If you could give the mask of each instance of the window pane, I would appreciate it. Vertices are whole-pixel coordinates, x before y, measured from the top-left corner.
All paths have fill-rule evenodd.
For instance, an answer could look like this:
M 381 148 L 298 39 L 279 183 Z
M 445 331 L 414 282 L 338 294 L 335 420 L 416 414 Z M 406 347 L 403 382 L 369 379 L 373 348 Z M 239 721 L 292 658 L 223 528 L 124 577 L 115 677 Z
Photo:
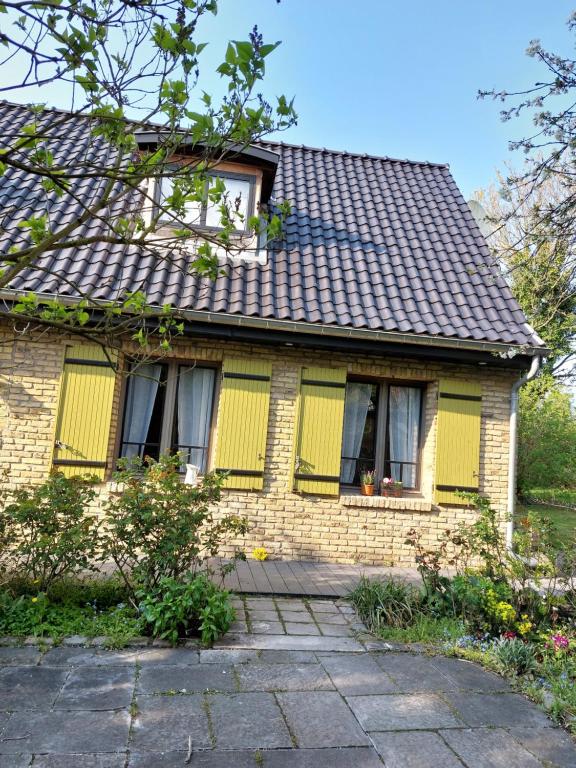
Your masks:
M 222 199 L 220 205 L 225 201 L 229 209 L 230 214 L 237 230 L 245 230 L 247 227 L 247 219 L 250 214 L 249 210 L 250 182 L 245 180 L 228 177 L 222 177 L 226 190 L 225 195 Z M 206 219 L 206 225 L 212 227 L 222 227 L 219 205 L 214 205 L 209 203 L 207 208 Z
M 187 368 L 182 366 L 179 370 L 177 405 L 176 412 L 176 431 L 177 441 L 174 446 L 174 450 L 182 452 L 184 463 L 189 463 L 198 467 L 201 473 L 205 472 L 207 468 L 208 449 L 216 370 L 211 368 Z
M 374 469 L 375 463 L 376 434 L 378 393 L 378 385 L 362 382 L 348 382 L 346 386 L 341 474 L 340 479 L 343 484 L 358 484 L 360 472 L 365 469 Z
M 388 459 L 385 470 L 394 480 L 403 482 L 405 488 L 415 488 L 417 480 L 417 471 L 421 398 L 421 390 L 417 388 L 389 386 L 388 440 Z
M 201 225 L 201 219 L 202 205 L 198 202 L 189 202 L 185 204 L 185 214 L 182 222 L 192 225 Z M 160 201 L 161 203 L 172 194 L 173 188 L 173 178 L 164 178 L 160 179 Z M 177 214 L 171 213 L 162 214 L 160 218 L 167 220 L 171 220 L 175 218 Z
M 149 456 L 157 460 L 160 452 L 160 440 L 164 403 L 165 386 L 163 382 L 165 378 L 165 366 L 150 364 L 142 364 L 137 367 L 134 373 L 129 376 L 125 403 L 122 442 L 120 453 L 120 457 Z

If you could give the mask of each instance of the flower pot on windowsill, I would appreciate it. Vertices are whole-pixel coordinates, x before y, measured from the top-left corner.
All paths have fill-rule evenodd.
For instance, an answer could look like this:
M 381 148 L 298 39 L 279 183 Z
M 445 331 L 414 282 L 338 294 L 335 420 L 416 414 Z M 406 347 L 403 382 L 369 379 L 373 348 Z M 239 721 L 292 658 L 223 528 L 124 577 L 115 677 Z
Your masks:
M 372 484 L 361 484 L 361 494 L 365 496 L 373 496 L 374 494 L 374 485 Z
M 389 497 L 401 497 L 403 490 L 403 483 L 398 481 L 386 482 L 383 481 L 381 485 L 381 492 L 382 496 Z

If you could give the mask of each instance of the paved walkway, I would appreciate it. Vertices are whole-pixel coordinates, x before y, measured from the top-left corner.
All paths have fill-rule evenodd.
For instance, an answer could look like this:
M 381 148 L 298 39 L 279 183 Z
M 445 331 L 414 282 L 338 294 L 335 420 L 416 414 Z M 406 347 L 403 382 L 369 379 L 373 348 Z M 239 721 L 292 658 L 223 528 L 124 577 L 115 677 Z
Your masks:
M 235 570 L 226 577 L 225 586 L 232 591 L 248 594 L 288 595 L 329 598 L 346 596 L 354 587 L 363 575 L 370 577 L 397 577 L 420 584 L 420 576 L 415 568 L 397 568 L 375 566 L 336 564 L 317 562 L 278 560 L 269 560 L 261 562 L 250 559 L 246 561 L 239 561 Z
M 349 606 L 329 601 L 249 598 L 237 602 L 239 616 L 232 633 L 210 650 L 145 646 L 110 652 L 96 647 L 58 647 L 44 651 L 34 646 L 0 648 L 0 767 L 5 768 L 248 768 L 541 768 L 575 768 L 576 750 L 568 736 L 552 724 L 538 708 L 512 691 L 504 680 L 466 661 L 401 653 L 366 637 Z

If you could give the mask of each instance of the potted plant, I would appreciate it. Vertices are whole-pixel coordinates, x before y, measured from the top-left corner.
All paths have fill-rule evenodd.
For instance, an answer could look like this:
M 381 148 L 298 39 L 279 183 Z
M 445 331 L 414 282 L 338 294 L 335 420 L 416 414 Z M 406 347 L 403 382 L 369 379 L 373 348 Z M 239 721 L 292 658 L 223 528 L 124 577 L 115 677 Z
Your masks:
M 382 479 L 381 488 L 381 495 L 389 497 L 397 497 L 401 496 L 403 485 L 402 481 L 395 481 L 390 477 L 386 477 Z
M 374 482 L 375 470 L 363 470 L 360 475 L 361 485 L 361 491 L 362 495 L 370 496 L 374 496 Z
M 392 495 L 392 488 L 394 481 L 389 477 L 384 477 L 381 482 L 381 495 L 386 497 Z

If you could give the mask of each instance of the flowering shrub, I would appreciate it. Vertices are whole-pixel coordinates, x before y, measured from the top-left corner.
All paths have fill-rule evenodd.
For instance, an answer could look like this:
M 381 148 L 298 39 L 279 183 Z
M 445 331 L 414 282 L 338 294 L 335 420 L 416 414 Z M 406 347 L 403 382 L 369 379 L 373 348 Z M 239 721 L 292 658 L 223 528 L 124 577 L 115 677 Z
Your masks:
M 54 583 L 68 576 L 89 570 L 95 570 L 94 561 L 98 553 L 99 539 L 99 522 L 87 513 L 95 496 L 94 479 L 89 477 L 78 477 L 68 478 L 58 472 L 52 472 L 45 482 L 35 486 L 0 492 L 0 559 L 3 563 L 8 575 L 13 574 L 35 581 L 40 590 L 46 590 Z
M 176 456 L 162 456 L 158 462 L 150 460 L 145 464 L 138 459 L 125 463 L 115 477 L 122 490 L 112 496 L 106 507 L 105 557 L 113 560 L 133 598 L 137 590 L 153 591 L 164 577 L 180 580 L 206 567 L 206 560 L 216 556 L 226 538 L 245 534 L 248 529 L 248 520 L 233 514 L 215 514 L 215 503 L 220 499 L 222 478 L 212 474 L 204 476 L 196 487 L 183 483 L 179 474 L 180 458 Z

